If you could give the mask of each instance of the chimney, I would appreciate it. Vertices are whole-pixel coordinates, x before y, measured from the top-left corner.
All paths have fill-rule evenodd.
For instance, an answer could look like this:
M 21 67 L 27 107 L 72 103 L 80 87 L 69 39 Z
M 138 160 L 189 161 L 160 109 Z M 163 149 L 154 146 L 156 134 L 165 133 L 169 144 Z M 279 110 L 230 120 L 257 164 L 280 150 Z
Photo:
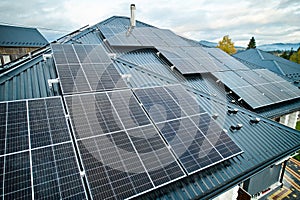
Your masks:
M 135 4 L 131 4 L 130 7 L 131 14 L 130 23 L 130 27 L 135 27 L 136 25 L 135 15 L 135 11 L 136 9 Z

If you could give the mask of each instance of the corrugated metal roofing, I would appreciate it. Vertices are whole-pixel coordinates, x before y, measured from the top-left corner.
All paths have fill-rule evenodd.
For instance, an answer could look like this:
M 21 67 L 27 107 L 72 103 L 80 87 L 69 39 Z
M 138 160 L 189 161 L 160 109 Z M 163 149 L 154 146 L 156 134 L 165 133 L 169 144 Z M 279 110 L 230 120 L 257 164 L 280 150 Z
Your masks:
M 155 192 L 144 195 L 141 199 L 206 199 L 214 197 L 219 192 L 223 192 L 227 189 L 236 185 L 242 181 L 247 176 L 253 175 L 263 169 L 288 155 L 287 151 L 295 144 L 295 149 L 299 148 L 299 132 L 284 127 L 272 121 L 263 118 L 258 124 L 251 124 L 249 120 L 257 117 L 257 115 L 244 110 L 240 110 L 237 115 L 228 116 L 226 113 L 227 106 L 209 99 L 206 97 L 202 97 L 198 99 L 204 107 L 213 115 L 217 110 L 221 117 L 217 121 L 223 128 L 227 129 L 230 137 L 246 152 L 240 155 L 222 163 L 200 172 L 178 183 L 178 182 L 170 185 Z M 243 128 L 239 131 L 233 132 L 229 130 L 229 127 L 238 123 L 243 124 Z
M 1 74 L 0 75 L 0 101 L 4 101 L 24 99 L 37 98 L 44 97 L 55 96 L 59 94 L 59 89 L 58 85 L 53 85 L 52 91 L 49 88 L 48 83 L 48 79 L 53 79 L 57 78 L 54 64 L 52 59 L 48 59 L 44 62 L 42 55 L 25 63 L 18 67 Z
M 299 80 L 300 76 L 300 65 L 298 64 L 277 56 L 271 54 L 258 49 L 250 49 L 245 51 L 239 52 L 234 55 L 233 56 L 251 68 L 265 68 L 276 73 L 280 75 L 284 75 L 291 78 Z
M 44 46 L 48 44 L 48 42 L 44 37 L 36 28 L 32 28 L 18 27 L 12 26 L 0 25 L 0 46 L 11 47 L 39 47 Z
M 211 198 L 238 184 L 266 167 L 271 165 L 294 152 L 300 148 L 300 133 L 270 120 L 261 117 L 240 107 L 237 114 L 233 115 L 227 115 L 227 109 L 237 107 L 237 105 L 227 105 L 227 101 L 230 101 L 235 98 L 229 94 L 224 95 L 224 90 L 217 84 L 215 79 L 207 74 L 202 76 L 193 76 L 185 77 L 176 71 L 172 71 L 168 65 L 161 59 L 156 54 L 155 50 L 143 50 L 128 52 L 119 59 L 114 59 L 115 66 L 122 74 L 126 74 L 130 73 L 132 75 L 129 84 L 132 88 L 137 88 L 176 83 L 181 83 L 198 96 L 198 100 L 202 106 L 212 115 L 218 113 L 217 123 L 222 127 L 227 130 L 229 135 L 242 149 L 244 153 L 219 164 L 208 168 L 184 179 L 175 182 L 138 197 L 140 199 L 186 199 Z M 52 58 L 44 61 L 41 56 L 32 59 L 33 63 L 25 63 L 18 67 L 13 69 L 0 77 L 0 95 L 8 95 L 2 100 L 7 100 L 29 98 L 35 98 L 43 96 L 52 96 L 47 91 L 47 78 L 57 78 Z M 102 43 L 102 37 L 99 32 L 94 26 L 89 29 L 81 32 L 77 34 L 67 42 L 82 43 Z M 128 23 L 129 19 L 122 17 L 113 17 L 103 22 L 123 25 Z M 243 124 L 243 129 L 236 131 L 230 131 L 230 125 Z M 255 117 L 260 117 L 261 121 L 257 124 L 252 124 L 248 122 Z M 56 88 L 54 96 L 58 94 L 60 88 Z M 219 94 L 226 98 L 225 101 L 218 97 Z M 207 94 L 207 93 L 216 94 L 217 98 Z M 18 89 L 21 85 L 24 89 L 24 92 Z M 105 47 L 109 50 L 111 47 Z

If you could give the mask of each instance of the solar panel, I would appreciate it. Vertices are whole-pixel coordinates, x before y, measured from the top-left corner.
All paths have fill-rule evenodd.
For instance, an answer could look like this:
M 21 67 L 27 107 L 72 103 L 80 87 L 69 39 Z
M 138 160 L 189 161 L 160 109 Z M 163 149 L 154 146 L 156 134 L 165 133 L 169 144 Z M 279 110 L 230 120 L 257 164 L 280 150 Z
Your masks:
M 242 151 L 230 138 L 199 105 L 195 99 L 180 85 L 175 85 L 173 86 L 157 87 L 133 90 L 134 92 L 149 114 L 151 118 L 159 129 L 162 135 L 171 147 L 176 156 L 188 174 L 191 174 L 215 164 L 238 154 L 242 152 Z M 163 104 L 161 99 L 168 102 L 167 104 Z M 172 111 L 176 113 L 176 114 L 170 112 Z
M 2 181 L 3 189 L 3 198 L 6 199 L 23 199 L 25 198 L 32 199 L 31 177 L 30 168 L 30 156 L 28 151 L 24 152 L 21 152 L 13 154 L 7 155 L 4 158 L 5 162 L 3 164 L 3 159 L 1 159 L 2 161 L 1 166 L 4 166 L 4 172 Z
M 78 144 L 89 184 L 90 189 L 94 199 L 124 199 L 139 193 L 153 188 L 153 185 L 138 156 L 135 152 L 131 142 L 125 132 L 122 131 L 114 133 L 85 139 L 78 141 Z
M 161 185 L 166 184 L 184 176 L 184 172 L 166 145 L 140 105 L 131 90 L 122 90 L 118 91 L 71 95 L 65 97 L 69 114 L 70 114 L 72 128 L 75 133 L 81 157 L 87 177 L 88 182 L 93 198 L 102 199 L 111 197 L 119 199 L 127 198 Z
M 151 27 L 138 27 L 122 29 L 118 29 L 117 31 L 113 31 L 111 27 L 107 27 L 101 26 L 100 30 L 107 40 L 111 46 L 134 46 L 161 47 L 159 46 L 168 47 L 192 46 L 189 43 L 171 31 L 167 30 L 159 29 Z
M 121 88 L 127 88 L 126 84 L 123 80 L 111 61 L 107 54 L 101 45 L 81 45 L 59 44 L 51 44 L 51 49 L 52 47 L 55 62 L 63 92 L 65 94 L 80 93 L 94 91 L 100 91 L 111 90 Z
M 180 118 L 186 115 L 180 107 L 172 97 L 167 92 L 163 87 L 157 87 L 155 88 L 138 89 L 134 91 L 137 96 L 149 114 L 152 119 L 156 122 L 160 122 L 173 119 Z
M 214 72 L 213 75 L 220 80 L 229 88 L 233 91 L 239 96 L 249 105 L 254 109 L 265 106 L 281 102 L 300 97 L 300 92 L 296 87 L 289 83 L 285 80 L 275 75 L 271 72 L 267 70 L 260 70 L 234 71 L 218 72 Z
M 2 135 L 2 137 L 5 137 L 6 145 L 5 149 L 5 153 L 11 153 L 29 149 L 28 143 L 29 145 L 28 138 L 28 128 L 27 109 L 25 100 L 20 102 L 8 102 L 7 105 L 7 116 L 6 135 Z
M 213 60 L 213 58 L 201 47 L 182 47 L 182 49 L 199 63 L 197 67 L 197 70 L 202 72 L 202 71 L 206 72 L 221 71 L 222 69 L 217 66 Z
M 3 189 L 1 194 L 4 199 L 34 199 L 47 198 L 68 199 L 72 198 L 83 199 L 87 199 L 80 175 L 74 150 L 71 141 L 70 133 L 67 124 L 61 99 L 60 97 L 9 102 L 0 103 L 0 117 L 1 137 L 2 144 L 5 143 L 1 152 L 0 157 L 2 180 Z
M 230 70 L 247 70 L 250 69 L 243 64 L 237 60 L 220 49 L 218 48 L 205 48 L 206 51 L 212 56 L 217 59 L 222 63 L 226 65 Z
M 227 71 L 225 72 L 214 72 L 213 75 L 228 87 L 233 90 L 236 88 L 240 88 L 249 86 L 249 83 L 243 79 L 233 71 Z
M 35 199 L 45 198 L 64 199 L 86 199 L 85 190 L 84 192 L 83 186 L 77 165 L 74 150 L 71 142 L 67 142 L 69 143 L 64 143 L 50 147 L 45 147 L 40 149 L 32 150 L 32 165 L 33 181 L 34 193 Z
M 163 47 L 156 47 L 163 56 L 167 59 L 183 74 L 188 74 L 203 73 L 219 71 L 230 70 L 224 65 L 220 65 L 215 59 L 215 58 L 208 54 L 203 48 L 199 46 L 200 47 L 185 46 L 165 47 L 161 46 Z

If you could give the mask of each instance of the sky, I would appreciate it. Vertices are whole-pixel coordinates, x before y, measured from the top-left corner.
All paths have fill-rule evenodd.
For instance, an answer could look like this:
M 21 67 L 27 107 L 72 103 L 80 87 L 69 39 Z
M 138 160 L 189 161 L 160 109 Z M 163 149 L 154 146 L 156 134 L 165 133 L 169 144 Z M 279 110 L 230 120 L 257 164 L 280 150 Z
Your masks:
M 130 12 L 129 8 L 131 3 L 136 4 L 136 19 L 154 26 L 161 28 L 169 29 L 182 36 L 199 41 L 204 40 L 215 42 L 220 41 L 224 35 L 228 35 L 237 46 L 247 46 L 251 37 L 255 38 L 257 46 L 264 44 L 277 43 L 300 43 L 300 0 L 294 0 L 200 0 L 141 0 L 137 1 L 117 0 L 24 0 L 0 0 L 0 24 L 6 24 L 38 28 L 46 38 L 50 41 L 57 39 L 61 36 L 76 30 L 86 25 L 93 25 L 115 15 L 122 16 L 130 16 Z

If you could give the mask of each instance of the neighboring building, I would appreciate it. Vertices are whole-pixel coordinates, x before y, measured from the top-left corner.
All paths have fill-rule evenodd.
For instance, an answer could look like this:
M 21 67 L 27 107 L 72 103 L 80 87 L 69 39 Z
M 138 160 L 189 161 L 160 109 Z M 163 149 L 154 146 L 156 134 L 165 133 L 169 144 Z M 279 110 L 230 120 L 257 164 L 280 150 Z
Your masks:
M 242 51 L 235 54 L 233 56 L 251 69 L 267 69 L 279 75 L 280 76 L 284 77 L 291 82 L 295 82 L 297 85 L 300 81 L 300 64 L 287 60 L 278 56 L 276 56 L 270 53 L 265 52 L 259 49 L 250 49 L 248 50 Z
M 180 37 L 168 30 L 160 29 L 126 17 L 112 17 L 100 23 L 62 38 L 27 57 L 20 63 L 10 63 L 6 71 L 0 74 L 0 129 L 3 133 L 0 139 L 0 167 L 2 171 L 2 197 L 10 199 L 26 198 L 81 199 L 121 199 L 125 198 L 148 199 L 201 199 L 238 197 L 244 199 L 255 197 L 270 188 L 275 188 L 281 186 L 286 162 L 293 153 L 300 149 L 300 133 L 260 115 L 271 117 L 286 113 L 286 108 L 299 109 L 300 90 L 296 87 L 268 70 L 253 70 L 216 48 L 204 48 L 194 41 Z M 279 98 L 272 93 L 280 90 L 284 94 Z M 254 78 L 262 85 L 267 87 L 256 86 Z M 281 80 L 277 87 L 273 79 Z M 267 88 L 273 88 L 272 92 L 268 94 Z
M 295 63 L 285 59 L 271 54 L 263 51 L 259 49 L 250 49 L 235 54 L 234 57 L 243 63 L 251 69 L 255 70 L 256 69 L 267 69 L 271 71 L 284 78 L 296 86 L 300 89 L 300 64 Z M 296 128 L 296 123 L 299 117 L 300 111 L 300 107 L 299 105 L 292 109 L 286 108 L 287 113 L 283 113 L 272 116 L 273 119 L 279 122 L 292 128 Z
M 0 67 L 5 64 L 11 61 L 19 58 L 35 50 L 48 44 L 48 42 L 40 32 L 35 28 L 30 28 L 11 26 L 4 25 L 0 25 Z

